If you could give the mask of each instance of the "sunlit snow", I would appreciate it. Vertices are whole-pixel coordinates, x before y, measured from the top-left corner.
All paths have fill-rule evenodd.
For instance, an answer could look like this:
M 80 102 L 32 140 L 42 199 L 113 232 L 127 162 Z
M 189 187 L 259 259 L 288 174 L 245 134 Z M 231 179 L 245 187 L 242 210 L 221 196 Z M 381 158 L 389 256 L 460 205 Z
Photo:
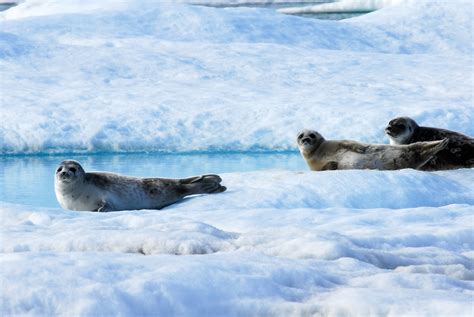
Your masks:
M 438 126 L 474 135 L 472 27 L 473 11 L 470 1 L 407 1 L 351 20 L 323 21 L 286 15 L 260 8 L 215 8 L 174 3 L 58 0 L 26 1 L 0 14 L 0 81 L 1 105 L 0 150 L 2 155 L 69 153 L 72 159 L 77 154 L 118 152 L 269 151 L 296 151 L 295 135 L 302 128 L 314 128 L 327 137 L 388 144 L 383 128 L 394 116 L 409 115 L 422 125 Z M 321 172 L 278 170 L 222 173 L 226 193 L 192 197 L 165 209 L 103 213 L 73 212 L 60 209 L 0 202 L 1 315 L 70 316 L 170 316 L 348 316 L 473 316 L 474 287 L 474 169 L 428 172 L 411 170 L 389 171 L 335 171 Z

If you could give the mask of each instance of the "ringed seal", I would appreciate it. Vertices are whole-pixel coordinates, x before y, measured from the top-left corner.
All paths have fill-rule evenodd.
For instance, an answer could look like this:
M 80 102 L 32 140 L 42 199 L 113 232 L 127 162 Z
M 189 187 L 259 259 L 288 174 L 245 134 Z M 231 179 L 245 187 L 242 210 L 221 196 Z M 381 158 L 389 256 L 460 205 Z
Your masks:
M 365 169 L 394 170 L 408 168 L 418 168 L 424 164 L 447 145 L 447 140 L 428 142 L 421 142 L 409 145 L 364 144 L 355 141 L 343 140 L 326 140 L 317 132 L 313 130 L 304 130 L 297 135 L 297 141 L 300 152 L 312 171 L 355 169 Z
M 442 170 L 460 168 L 470 168 L 474 167 L 474 138 L 465 135 L 460 133 L 444 129 L 420 126 L 412 119 L 408 117 L 398 117 L 391 120 L 385 128 L 385 132 L 390 139 L 390 144 L 409 144 L 419 142 L 441 140 L 447 138 L 449 141 L 445 149 L 439 152 L 430 160 L 419 169 L 426 170 Z
M 73 160 L 66 160 L 60 163 L 55 173 L 55 191 L 58 202 L 65 209 L 80 211 L 95 211 L 102 212 L 141 209 L 160 209 L 179 201 L 188 195 L 218 193 L 225 191 L 226 187 L 221 185 L 221 178 L 217 175 L 205 175 L 182 179 L 146 178 L 133 177 L 103 172 L 86 172 L 78 162 Z

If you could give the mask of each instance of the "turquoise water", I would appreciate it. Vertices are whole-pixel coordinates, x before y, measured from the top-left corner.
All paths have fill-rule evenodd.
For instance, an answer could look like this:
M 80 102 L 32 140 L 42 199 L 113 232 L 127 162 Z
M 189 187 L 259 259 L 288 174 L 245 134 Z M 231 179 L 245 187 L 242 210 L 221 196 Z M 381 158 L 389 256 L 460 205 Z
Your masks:
M 57 164 L 65 159 L 77 159 L 87 171 L 107 171 L 127 175 L 143 177 L 155 177 L 180 178 L 209 173 L 216 173 L 243 172 L 270 169 L 307 170 L 306 164 L 298 153 L 219 153 L 197 154 L 134 154 L 112 155 L 88 155 L 42 156 L 0 157 L 0 201 L 43 207 L 59 207 L 54 194 L 54 174 Z
M 215 7 L 258 7 L 271 9 L 275 9 L 288 7 L 301 6 L 314 5 L 320 3 L 336 2 L 334 0 L 321 0 L 317 2 L 306 2 L 292 3 L 262 4 L 242 4 L 220 5 Z M 311 14 L 305 13 L 307 14 L 298 14 L 298 16 L 320 19 L 339 20 L 354 17 L 360 15 L 364 13 L 309 13 Z M 15 3 L 5 3 L 0 5 L 0 11 L 6 10 L 16 5 Z
M 221 8 L 244 7 L 264 8 L 274 10 L 282 8 L 295 7 L 311 6 L 319 4 L 327 3 L 336 2 L 336 0 L 321 0 L 317 1 L 303 1 L 294 3 L 281 2 L 283 3 L 266 3 L 242 4 L 216 5 L 206 5 Z M 355 12 L 351 13 L 310 13 L 296 14 L 294 15 L 309 18 L 321 19 L 326 20 L 340 20 L 349 18 L 359 16 L 366 13 L 360 12 Z
M 8 9 L 16 5 L 15 3 L 0 3 L 0 11 L 3 11 Z

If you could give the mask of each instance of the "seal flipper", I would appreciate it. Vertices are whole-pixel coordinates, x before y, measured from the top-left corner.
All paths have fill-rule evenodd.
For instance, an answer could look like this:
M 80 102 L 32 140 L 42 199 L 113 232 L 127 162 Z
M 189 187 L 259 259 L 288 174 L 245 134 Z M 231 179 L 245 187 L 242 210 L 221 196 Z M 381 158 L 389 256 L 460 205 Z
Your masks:
M 420 155 L 423 160 L 416 168 L 416 169 L 420 169 L 422 167 L 428 162 L 439 152 L 444 149 L 448 146 L 449 140 L 450 139 L 446 138 L 440 141 L 437 141 L 425 142 L 430 144 L 421 148 Z M 414 143 L 412 144 L 416 144 L 418 143 Z
M 330 170 L 337 170 L 338 168 L 338 163 L 335 161 L 330 161 L 328 162 L 324 165 L 323 166 L 321 169 L 321 171 Z
M 111 206 L 104 200 L 102 200 L 102 201 L 98 203 L 99 207 L 96 211 L 99 212 L 107 212 L 113 210 L 109 207 Z
M 206 174 L 208 175 L 203 175 L 191 177 L 190 178 L 180 179 L 178 180 L 180 184 L 188 184 L 197 183 L 202 181 L 209 182 L 216 182 L 220 183 L 222 180 L 220 177 L 220 176 L 212 174 Z
M 179 183 L 182 184 L 187 191 L 186 195 L 218 193 L 223 192 L 227 189 L 226 187 L 221 185 L 222 180 L 220 176 L 211 174 L 203 175 L 179 180 Z
M 368 145 L 359 143 L 355 143 L 350 141 L 343 140 L 345 141 L 341 141 L 339 145 L 343 148 L 356 153 L 362 154 L 366 153 L 369 147 Z

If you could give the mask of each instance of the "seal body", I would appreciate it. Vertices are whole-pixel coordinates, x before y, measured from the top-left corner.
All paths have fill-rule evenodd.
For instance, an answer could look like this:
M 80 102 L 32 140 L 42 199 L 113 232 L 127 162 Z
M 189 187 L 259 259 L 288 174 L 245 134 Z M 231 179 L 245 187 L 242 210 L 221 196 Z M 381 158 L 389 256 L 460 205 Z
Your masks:
M 384 131 L 390 139 L 390 144 L 409 144 L 419 142 L 441 140 L 447 138 L 448 142 L 446 148 L 439 152 L 430 160 L 419 169 L 425 170 L 442 170 L 460 168 L 470 168 L 474 167 L 474 138 L 465 135 L 457 132 L 438 128 L 419 126 L 416 121 L 408 117 L 400 117 L 391 119 Z
M 182 179 L 146 178 L 129 177 L 111 173 L 99 172 L 86 173 L 78 162 L 71 160 L 60 162 L 55 175 L 55 191 L 58 202 L 65 209 L 81 211 L 97 211 L 101 212 L 140 209 L 160 209 L 179 201 L 188 195 L 223 192 L 227 188 L 219 184 L 223 181 L 216 175 L 205 175 Z
M 407 145 L 365 144 L 353 141 L 341 140 L 326 140 L 317 132 L 313 130 L 304 130 L 298 134 L 297 141 L 300 152 L 307 163 L 311 170 L 318 171 L 327 170 L 360 169 L 394 170 L 408 168 L 418 168 L 424 164 L 447 145 L 447 140 L 430 142 L 423 142 Z

